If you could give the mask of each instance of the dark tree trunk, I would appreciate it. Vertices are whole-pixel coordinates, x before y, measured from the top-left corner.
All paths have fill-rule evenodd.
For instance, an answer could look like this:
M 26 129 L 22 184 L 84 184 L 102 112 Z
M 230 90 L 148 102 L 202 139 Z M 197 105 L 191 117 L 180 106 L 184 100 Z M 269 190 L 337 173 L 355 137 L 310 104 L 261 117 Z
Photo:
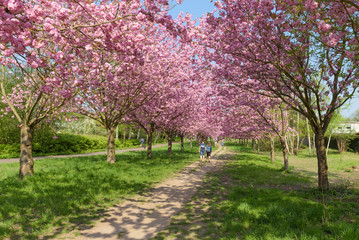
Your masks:
M 182 135 L 180 136 L 181 140 L 181 152 L 184 152 L 184 136 Z
M 107 129 L 107 162 L 111 163 L 115 163 L 116 159 L 115 158 L 115 134 L 114 129 L 115 128 L 111 127 Z
M 252 139 L 252 148 L 254 152 L 255 150 L 255 139 Z
M 285 138 L 284 136 L 280 136 L 280 141 L 282 148 L 283 157 L 284 165 L 284 170 L 288 170 L 289 166 L 288 157 L 288 150 L 286 145 Z
M 344 153 L 347 149 L 347 141 L 348 143 L 347 139 L 338 137 L 336 139 L 337 142 L 338 152 L 340 154 Z
M 274 138 L 271 137 L 270 140 L 270 152 L 271 162 L 274 163 L 275 161 L 275 153 L 274 142 Z
M 20 163 L 19 176 L 22 180 L 25 176 L 29 175 L 33 175 L 34 173 L 34 161 L 32 155 L 33 134 L 33 131 L 31 127 L 22 124 L 21 129 L 21 136 L 20 141 L 21 139 L 20 151 L 21 149 L 20 158 Z
M 167 133 L 168 139 L 168 154 L 171 155 L 172 153 L 172 145 L 173 137 L 172 133 Z
M 154 129 L 154 124 L 151 123 L 150 129 L 148 133 L 148 137 L 147 144 L 148 142 L 147 151 L 147 156 L 148 158 L 152 158 L 152 141 Z
M 258 139 L 257 142 L 257 154 L 260 154 L 260 139 Z
M 324 134 L 319 129 L 319 131 L 315 133 L 315 141 L 316 149 L 318 164 L 318 185 L 320 189 L 328 190 L 329 188 L 328 173 L 328 169 L 325 145 Z

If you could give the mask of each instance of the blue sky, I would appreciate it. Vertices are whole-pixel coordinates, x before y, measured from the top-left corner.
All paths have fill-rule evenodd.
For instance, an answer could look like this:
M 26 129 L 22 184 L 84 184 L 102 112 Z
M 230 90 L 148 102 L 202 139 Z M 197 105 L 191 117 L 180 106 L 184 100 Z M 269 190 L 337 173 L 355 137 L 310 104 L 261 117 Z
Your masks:
M 214 3 L 209 0 L 184 0 L 182 4 L 175 6 L 169 13 L 174 17 L 172 18 L 177 18 L 178 14 L 182 11 L 185 13 L 187 12 L 193 15 L 193 18 L 199 18 L 204 14 L 207 12 L 212 12 L 214 8 Z
M 204 14 L 208 12 L 212 12 L 214 8 L 214 3 L 209 0 L 183 0 L 182 4 L 175 6 L 169 13 L 173 16 L 174 20 L 182 10 L 185 14 L 187 12 L 193 15 L 193 19 L 195 18 L 199 18 Z M 357 97 L 356 97 L 347 103 L 341 110 L 343 116 L 346 117 L 350 117 L 358 108 L 359 110 L 359 97 L 357 94 Z

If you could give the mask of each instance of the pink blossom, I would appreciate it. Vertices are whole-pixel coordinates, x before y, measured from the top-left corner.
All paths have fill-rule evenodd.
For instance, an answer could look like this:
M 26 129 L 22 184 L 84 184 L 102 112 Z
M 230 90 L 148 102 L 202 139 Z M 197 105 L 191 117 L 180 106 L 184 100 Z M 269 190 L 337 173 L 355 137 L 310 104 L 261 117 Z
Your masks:
M 220 1 L 216 1 L 215 4 L 216 7 L 220 10 L 222 10 L 223 6 L 221 2 Z
M 316 1 L 312 0 L 308 0 L 305 2 L 305 6 L 307 10 L 313 10 L 317 9 L 318 5 L 318 3 Z
M 322 21 L 321 23 L 320 21 L 319 28 L 320 30 L 324 32 L 326 32 L 331 29 L 331 25 L 326 23 Z
M 140 21 L 145 20 L 146 19 L 146 15 L 142 14 L 144 13 L 139 13 L 138 15 L 137 13 L 136 19 Z
M 22 1 L 16 0 L 9 0 L 8 3 L 8 9 L 13 13 L 17 13 L 21 10 L 23 6 L 21 2 Z
M 89 44 L 85 46 L 85 49 L 88 51 L 94 50 L 93 49 L 92 45 Z
M 11 49 L 6 49 L 3 53 L 4 56 L 9 57 L 13 54 L 15 53 L 13 52 L 15 52 L 13 48 L 9 48 Z

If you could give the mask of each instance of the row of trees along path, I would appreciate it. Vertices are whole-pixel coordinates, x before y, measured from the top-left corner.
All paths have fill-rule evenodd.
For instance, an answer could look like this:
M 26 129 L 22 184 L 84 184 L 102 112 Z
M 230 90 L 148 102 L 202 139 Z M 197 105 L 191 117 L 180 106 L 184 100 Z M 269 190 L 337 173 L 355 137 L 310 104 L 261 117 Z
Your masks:
M 215 139 L 226 137 L 253 139 L 267 138 L 271 139 L 278 138 L 281 143 L 285 169 L 289 166 L 288 157 L 287 134 L 297 131 L 289 127 L 288 109 L 295 111 L 308 120 L 314 134 L 318 167 L 318 186 L 322 189 L 329 189 L 328 168 L 324 142 L 324 136 L 333 117 L 339 108 L 352 98 L 358 87 L 359 5 L 354 0 L 286 0 L 282 1 L 260 0 L 219 0 L 214 2 L 215 10 L 205 15 L 196 23 L 189 14 L 181 14 L 174 20 L 167 12 L 182 1 L 154 0 L 102 1 L 74 0 L 0 0 L 0 53 L 1 75 L 0 79 L 1 101 L 5 106 L 0 116 L 10 114 L 17 119 L 21 133 L 20 178 L 34 174 L 34 163 L 32 155 L 33 130 L 41 122 L 60 118 L 70 121 L 67 113 L 79 113 L 96 120 L 108 131 L 107 162 L 115 163 L 114 129 L 121 123 L 135 124 L 144 129 L 148 135 L 148 157 L 151 157 L 152 134 L 155 129 L 167 133 L 170 154 L 173 135 L 203 138 L 211 136 Z

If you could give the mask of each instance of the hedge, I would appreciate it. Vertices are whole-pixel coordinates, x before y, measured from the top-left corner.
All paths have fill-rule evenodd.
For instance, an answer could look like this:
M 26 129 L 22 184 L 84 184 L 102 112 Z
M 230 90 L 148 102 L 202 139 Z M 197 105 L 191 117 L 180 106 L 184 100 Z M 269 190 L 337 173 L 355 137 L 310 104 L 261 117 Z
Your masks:
M 53 135 L 47 136 L 37 136 L 34 138 L 33 149 L 33 155 L 35 156 L 46 155 L 82 153 L 88 152 L 92 152 L 104 150 L 107 148 L 107 138 L 102 136 L 90 135 L 83 135 L 61 134 L 56 135 L 57 138 L 53 138 Z M 20 144 L 16 143 L 17 144 L 0 144 L 0 158 L 19 157 L 20 149 Z M 116 138 L 115 143 L 117 149 L 125 148 L 138 147 L 141 142 L 137 139 L 126 140 L 123 144 L 121 140 L 117 140 Z

